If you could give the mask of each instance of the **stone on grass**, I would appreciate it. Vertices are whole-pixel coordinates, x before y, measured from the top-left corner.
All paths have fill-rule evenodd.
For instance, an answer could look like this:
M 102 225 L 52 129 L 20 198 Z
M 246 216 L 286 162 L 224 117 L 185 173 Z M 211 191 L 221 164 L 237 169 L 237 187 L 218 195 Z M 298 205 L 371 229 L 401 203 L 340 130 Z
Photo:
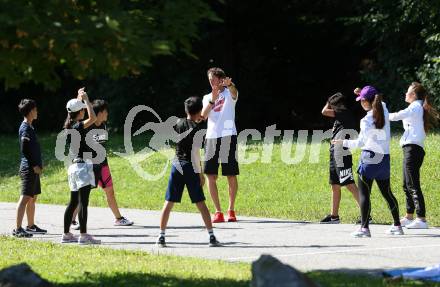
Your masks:
M 43 279 L 36 273 L 31 269 L 29 265 L 25 263 L 20 264 L 11 266 L 0 271 L 0 287 L 50 287 L 54 285 Z
M 291 266 L 283 264 L 277 259 L 272 256 L 268 255 L 263 255 L 257 260 L 252 263 L 252 276 L 251 287 L 317 287 L 319 286 L 310 279 L 305 275 Z

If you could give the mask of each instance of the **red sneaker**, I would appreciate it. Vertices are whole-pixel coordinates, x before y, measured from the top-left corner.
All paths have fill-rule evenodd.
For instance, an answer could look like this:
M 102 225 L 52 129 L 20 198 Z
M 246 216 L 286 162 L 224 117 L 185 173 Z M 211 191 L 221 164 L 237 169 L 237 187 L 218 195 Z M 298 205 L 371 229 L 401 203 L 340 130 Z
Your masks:
M 214 215 L 214 217 L 212 221 L 214 223 L 220 223 L 225 222 L 224 216 L 222 212 L 216 212 Z
M 228 222 L 236 222 L 237 220 L 235 213 L 233 210 L 229 210 L 228 213 Z

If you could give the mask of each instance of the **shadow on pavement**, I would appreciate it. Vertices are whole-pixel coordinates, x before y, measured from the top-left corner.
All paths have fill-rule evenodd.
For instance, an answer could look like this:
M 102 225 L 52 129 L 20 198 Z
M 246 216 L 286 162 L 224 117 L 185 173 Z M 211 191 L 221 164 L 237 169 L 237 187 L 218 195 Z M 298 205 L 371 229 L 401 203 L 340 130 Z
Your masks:
M 296 221 L 278 220 L 267 220 L 261 219 L 263 220 L 240 220 L 237 222 L 242 223 L 255 223 L 262 224 L 267 223 L 272 224 L 276 223 L 293 224 L 312 224 L 315 222 L 303 221 Z
M 151 235 L 143 234 L 95 234 L 94 237 L 102 237 L 119 238 L 134 238 L 141 237 L 139 238 L 146 237 L 151 237 Z
M 231 247 L 238 248 L 249 248 L 247 249 L 258 248 L 319 248 L 317 249 L 326 248 L 343 248 L 358 247 L 362 247 L 365 245 L 302 245 L 304 246 L 298 245 L 252 245 L 252 243 L 233 242 Z M 221 243 L 224 245 L 228 245 L 228 243 Z M 236 245 L 239 244 L 241 245 Z

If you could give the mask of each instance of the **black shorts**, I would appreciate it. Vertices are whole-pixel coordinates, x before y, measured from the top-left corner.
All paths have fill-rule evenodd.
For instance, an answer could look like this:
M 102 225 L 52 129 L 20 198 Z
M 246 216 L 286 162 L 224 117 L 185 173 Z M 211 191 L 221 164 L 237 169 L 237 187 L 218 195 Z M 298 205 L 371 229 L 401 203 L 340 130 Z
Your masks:
M 218 169 L 221 162 L 222 168 L 222 176 L 234 176 L 239 175 L 239 168 L 237 158 L 237 136 L 233 135 L 220 138 L 212 139 L 206 139 L 205 144 L 205 152 L 204 169 L 204 173 L 208 175 L 218 175 Z
M 205 197 L 203 191 L 200 180 L 200 175 L 195 172 L 193 166 L 191 162 L 181 161 L 177 163 L 173 163 L 166 193 L 165 200 L 171 202 L 180 203 L 183 194 L 184 188 L 186 185 L 192 203 L 196 203 L 200 202 L 205 201 Z M 179 169 L 175 166 L 180 164 Z
M 34 172 L 32 168 L 22 168 L 24 169 L 20 169 L 19 173 L 21 180 L 21 195 L 24 195 L 32 197 L 35 195 L 41 194 L 41 190 L 40 179 L 39 175 Z
M 352 155 L 345 155 L 343 158 L 343 166 L 337 166 L 333 151 L 330 151 L 330 156 L 329 179 L 329 183 L 333 185 L 337 185 L 344 186 L 355 183 L 352 168 Z

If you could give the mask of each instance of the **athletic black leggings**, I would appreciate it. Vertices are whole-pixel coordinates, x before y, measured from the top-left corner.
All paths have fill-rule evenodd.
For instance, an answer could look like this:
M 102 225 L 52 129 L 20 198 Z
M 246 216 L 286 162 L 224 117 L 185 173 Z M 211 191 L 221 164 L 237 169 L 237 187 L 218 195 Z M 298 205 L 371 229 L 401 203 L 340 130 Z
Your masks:
M 88 209 L 89 197 L 91 189 L 90 185 L 81 188 L 77 191 L 72 191 L 70 201 L 65 211 L 64 218 L 64 233 L 68 233 L 70 231 L 70 227 L 75 209 L 78 207 L 78 215 L 80 227 L 80 233 L 87 233 L 87 227 Z
M 363 176 L 359 174 L 358 177 L 358 183 L 360 200 L 361 218 L 361 225 L 364 229 L 369 227 L 369 218 L 371 210 L 371 205 L 370 198 L 373 179 L 368 179 Z M 382 195 L 387 202 L 392 215 L 394 221 L 394 225 L 400 225 L 398 203 L 391 191 L 390 184 L 390 180 L 389 179 L 385 180 L 376 180 L 378 186 L 380 190 Z
M 413 144 L 403 146 L 403 189 L 405 193 L 406 197 L 406 208 L 408 214 L 414 214 L 415 209 L 418 217 L 425 217 L 426 212 L 425 205 L 424 197 L 421 189 L 420 180 L 420 169 L 423 163 L 425 153 L 422 147 Z

